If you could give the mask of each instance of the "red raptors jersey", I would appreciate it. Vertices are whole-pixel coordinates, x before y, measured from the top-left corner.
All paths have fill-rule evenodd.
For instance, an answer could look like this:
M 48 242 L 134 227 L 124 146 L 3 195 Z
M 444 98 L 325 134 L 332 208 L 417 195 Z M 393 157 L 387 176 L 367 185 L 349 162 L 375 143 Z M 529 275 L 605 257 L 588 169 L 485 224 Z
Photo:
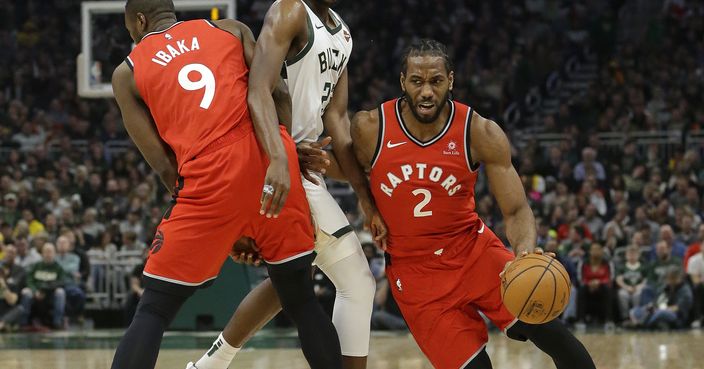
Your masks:
M 454 240 L 466 236 L 477 225 L 478 217 L 475 211 L 474 188 L 477 177 L 476 168 L 472 167 L 469 152 L 469 133 L 472 111 L 468 106 L 452 101 L 448 102 L 451 112 L 445 126 L 437 136 L 426 142 L 422 142 L 413 137 L 406 127 L 400 114 L 401 98 L 383 103 L 380 108 L 380 128 L 379 139 L 370 174 L 372 193 L 380 212 L 389 227 L 388 252 L 393 256 L 401 257 L 425 255 L 431 254 Z
M 246 98 L 247 94 L 248 70 L 244 57 L 243 46 L 239 39 L 230 33 L 220 29 L 206 19 L 193 21 L 179 22 L 164 30 L 147 34 L 126 59 L 134 74 L 135 81 L 139 93 L 151 112 L 161 137 L 175 152 L 179 167 L 202 151 L 206 146 L 222 136 L 239 124 L 251 124 Z

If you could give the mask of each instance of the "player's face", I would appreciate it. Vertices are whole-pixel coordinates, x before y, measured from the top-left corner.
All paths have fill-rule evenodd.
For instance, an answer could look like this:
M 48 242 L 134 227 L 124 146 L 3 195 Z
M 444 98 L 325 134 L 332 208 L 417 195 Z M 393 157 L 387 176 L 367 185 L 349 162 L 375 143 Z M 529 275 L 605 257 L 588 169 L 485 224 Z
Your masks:
M 419 122 L 427 124 L 434 123 L 442 112 L 448 99 L 454 80 L 454 72 L 447 70 L 443 58 L 436 56 L 414 56 L 408 58 L 407 70 L 401 74 L 400 80 L 402 89 L 406 95 L 409 106 L 413 115 Z

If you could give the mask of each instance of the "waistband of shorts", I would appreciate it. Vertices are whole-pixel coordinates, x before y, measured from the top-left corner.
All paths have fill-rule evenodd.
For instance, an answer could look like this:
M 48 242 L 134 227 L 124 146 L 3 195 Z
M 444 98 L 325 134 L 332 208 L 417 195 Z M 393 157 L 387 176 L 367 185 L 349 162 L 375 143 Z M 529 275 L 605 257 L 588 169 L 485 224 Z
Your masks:
M 253 124 L 246 122 L 241 122 L 232 128 L 226 133 L 209 144 L 202 150 L 195 157 L 206 155 L 229 145 L 240 140 L 249 134 L 253 132 Z

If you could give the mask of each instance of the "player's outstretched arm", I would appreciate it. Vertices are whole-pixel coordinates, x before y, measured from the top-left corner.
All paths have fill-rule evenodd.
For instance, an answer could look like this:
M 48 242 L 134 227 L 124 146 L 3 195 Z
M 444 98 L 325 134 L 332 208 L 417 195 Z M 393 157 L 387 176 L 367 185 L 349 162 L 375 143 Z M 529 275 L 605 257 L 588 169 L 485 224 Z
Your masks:
M 277 216 L 283 206 L 290 187 L 290 175 L 288 171 L 288 162 L 279 133 L 276 110 L 272 94 L 279 81 L 281 67 L 285 59 L 292 41 L 305 24 L 305 10 L 300 2 L 280 1 L 272 5 L 265 18 L 264 25 L 256 45 L 250 72 L 249 81 L 248 104 L 259 141 L 270 160 L 270 165 L 267 171 L 265 183 L 274 187 L 274 194 L 271 198 L 271 206 L 267 204 L 269 200 L 265 195 L 262 200 L 262 212 L 266 212 L 268 216 Z
M 250 28 L 245 24 L 236 20 L 230 19 L 215 20 L 214 22 L 218 27 L 232 34 L 242 42 L 246 65 L 251 69 L 256 43 L 255 38 Z M 274 101 L 279 122 L 285 126 L 290 134 L 292 122 L 292 103 L 288 88 L 281 77 L 278 82 L 272 93 L 272 96 Z
M 356 165 L 360 168 L 360 172 L 364 177 L 365 183 L 365 187 L 369 192 L 369 184 L 366 174 L 371 170 L 371 166 L 377 143 L 379 126 L 378 114 L 373 111 L 360 111 L 354 115 L 349 127 L 351 140 L 350 145 L 350 152 L 356 159 Z M 381 224 L 370 223 L 370 229 L 378 246 L 383 250 L 386 250 L 386 244 L 387 228 L 377 211 L 378 220 Z M 350 159 L 353 156 L 349 155 Z
M 123 122 L 127 131 L 147 162 L 158 175 L 170 193 L 174 195 L 174 190 L 177 180 L 177 164 L 175 156 L 172 150 L 160 137 L 150 112 L 138 94 L 132 72 L 124 61 L 115 70 L 112 77 L 112 84 L 115 97 L 121 111 Z
M 515 252 L 519 255 L 524 252 L 532 252 L 536 243 L 536 231 L 535 220 L 531 209 L 527 201 L 521 181 L 511 161 L 510 147 L 507 137 L 499 126 L 494 122 L 484 118 L 474 112 L 471 123 L 471 153 L 472 158 L 484 164 L 489 183 L 489 189 L 496 199 L 505 221 L 507 237 Z

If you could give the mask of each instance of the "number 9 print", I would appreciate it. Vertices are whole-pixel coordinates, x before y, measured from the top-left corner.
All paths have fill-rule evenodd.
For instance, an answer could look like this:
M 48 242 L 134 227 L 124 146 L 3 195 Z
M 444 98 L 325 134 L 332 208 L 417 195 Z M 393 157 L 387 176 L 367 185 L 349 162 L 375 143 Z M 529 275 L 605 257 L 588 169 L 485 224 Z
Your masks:
M 214 97 L 216 84 L 214 75 L 210 69 L 204 65 L 200 64 L 188 64 L 181 69 L 178 75 L 178 80 L 181 87 L 188 91 L 194 91 L 206 88 L 202 99 L 200 103 L 200 107 L 207 110 L 210 106 Z M 194 81 L 190 80 L 189 75 L 192 72 L 197 72 L 201 75 L 200 79 Z

